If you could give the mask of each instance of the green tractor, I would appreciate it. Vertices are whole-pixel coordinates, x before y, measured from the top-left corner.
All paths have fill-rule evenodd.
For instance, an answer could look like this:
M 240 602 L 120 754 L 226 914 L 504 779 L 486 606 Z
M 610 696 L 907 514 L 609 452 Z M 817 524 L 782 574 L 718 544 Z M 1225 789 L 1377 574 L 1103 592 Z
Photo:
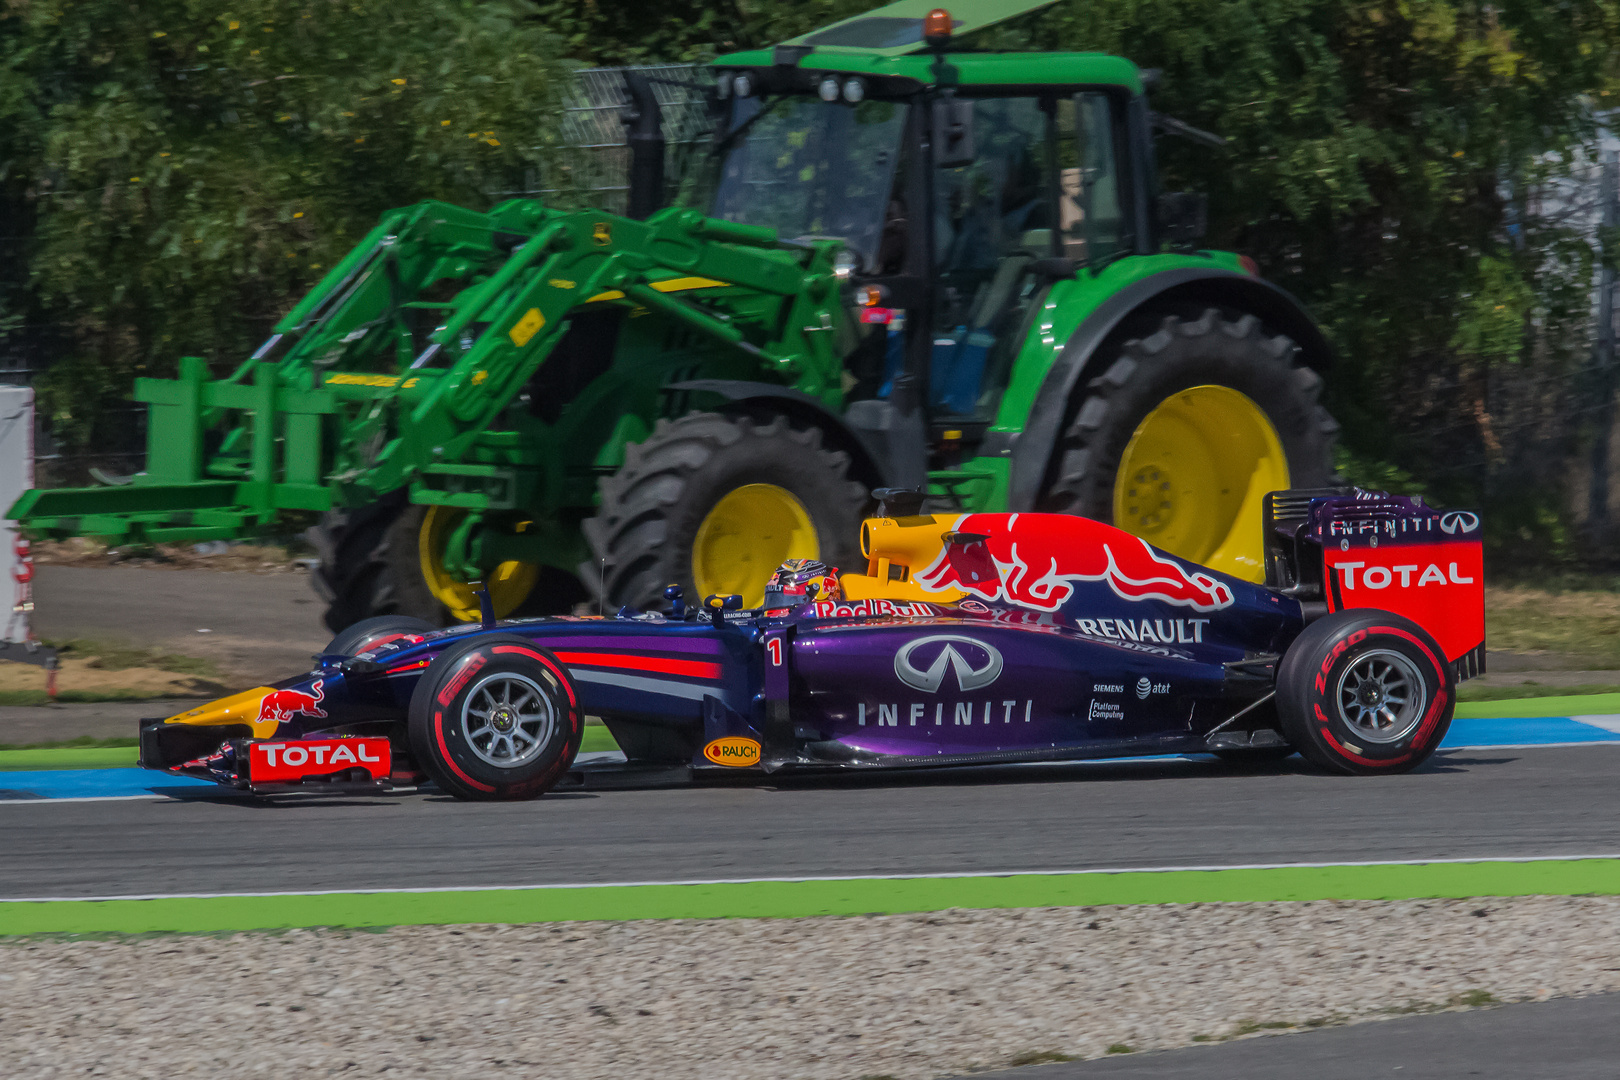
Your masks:
M 954 16 L 904 1 L 714 65 L 715 138 L 666 207 L 657 99 L 644 76 L 629 72 L 630 212 L 564 211 L 519 198 L 480 213 L 432 202 L 393 212 L 278 324 L 272 337 L 228 379 L 211 379 L 201 359 L 182 358 L 177 380 L 139 380 L 135 396 L 150 404 L 147 468 L 124 486 L 30 491 L 11 512 L 35 536 L 95 535 L 117 543 L 235 538 L 310 519 L 321 559 L 316 579 L 333 631 L 375 614 L 409 614 L 440 623 L 479 617 L 474 582 L 486 582 L 498 614 L 565 612 L 581 601 L 655 608 L 671 581 L 697 596 L 736 593 L 755 604 L 770 570 L 790 556 L 861 566 L 857 525 L 881 487 L 918 489 L 933 509 L 1066 511 L 1112 522 L 1175 554 L 1257 581 L 1264 577 L 1260 505 L 1266 492 L 1328 482 L 1334 424 L 1316 401 L 1330 350 L 1308 314 L 1239 255 L 1198 249 L 1203 201 L 1155 191 L 1155 131 L 1219 141 L 1149 110 L 1139 69 L 1111 55 L 951 52 L 950 39 L 1050 1 L 956 0 Z

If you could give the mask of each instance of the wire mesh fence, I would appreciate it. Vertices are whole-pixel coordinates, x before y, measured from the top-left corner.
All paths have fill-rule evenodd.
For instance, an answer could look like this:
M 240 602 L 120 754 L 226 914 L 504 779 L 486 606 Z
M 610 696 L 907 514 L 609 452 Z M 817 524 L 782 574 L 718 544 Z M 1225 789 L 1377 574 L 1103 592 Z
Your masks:
M 531 193 L 557 205 L 586 205 L 621 214 L 627 209 L 630 155 L 625 120 L 630 100 L 624 76 L 631 71 L 645 76 L 660 106 L 662 132 L 666 143 L 666 194 L 709 139 L 713 122 L 706 93 L 710 80 L 706 66 L 682 64 L 579 70 L 565 101 L 559 127 L 559 147 L 554 164 L 543 176 L 544 183 Z

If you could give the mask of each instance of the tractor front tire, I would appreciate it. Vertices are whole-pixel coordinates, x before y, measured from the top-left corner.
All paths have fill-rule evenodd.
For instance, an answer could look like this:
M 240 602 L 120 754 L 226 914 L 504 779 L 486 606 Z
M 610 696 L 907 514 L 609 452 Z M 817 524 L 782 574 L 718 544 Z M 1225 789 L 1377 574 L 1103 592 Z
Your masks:
M 434 519 L 433 514 L 446 509 L 409 504 L 401 491 L 362 507 L 327 513 L 307 535 L 320 559 L 311 577 L 315 590 L 329 605 L 323 621 L 336 634 L 363 620 L 387 615 L 412 617 L 439 626 L 478 619 L 478 602 L 470 587 L 454 582 L 440 568 L 442 551 L 430 550 L 436 542 L 441 546 L 452 522 Z M 498 617 L 568 613 L 584 596 L 572 574 L 551 567 L 509 563 L 499 568 L 489 584 Z
M 1099 371 L 1073 405 L 1052 484 L 1041 507 L 1109 522 L 1173 554 L 1247 580 L 1263 581 L 1261 501 L 1268 491 L 1326 485 L 1333 474 L 1331 455 L 1337 424 L 1317 403 L 1322 381 L 1314 371 L 1294 364 L 1297 347 L 1286 335 L 1267 335 L 1253 314 L 1230 318 L 1212 307 L 1194 319 L 1168 315 L 1152 335 L 1125 341 L 1112 358 L 1098 357 Z
M 419 567 L 418 541 L 425 507 L 410 505 L 400 491 L 363 507 L 326 513 L 308 535 L 320 560 L 311 577 L 316 591 L 329 604 L 323 621 L 335 635 L 360 621 L 384 615 L 408 616 L 439 626 L 448 624 L 447 613 L 428 587 Z
M 746 606 L 758 606 L 768 577 L 785 558 L 816 558 L 845 570 L 862 565 L 857 533 L 869 497 L 863 485 L 848 478 L 849 455 L 823 448 L 818 429 L 796 429 L 780 416 L 765 423 L 713 413 L 692 413 L 675 420 L 661 420 L 647 441 L 628 447 L 623 468 L 601 482 L 599 512 L 583 526 L 595 559 L 579 567 L 581 582 L 600 595 L 609 611 L 623 604 L 645 609 L 661 608 L 664 587 L 678 582 L 694 605 L 711 593 L 742 594 Z

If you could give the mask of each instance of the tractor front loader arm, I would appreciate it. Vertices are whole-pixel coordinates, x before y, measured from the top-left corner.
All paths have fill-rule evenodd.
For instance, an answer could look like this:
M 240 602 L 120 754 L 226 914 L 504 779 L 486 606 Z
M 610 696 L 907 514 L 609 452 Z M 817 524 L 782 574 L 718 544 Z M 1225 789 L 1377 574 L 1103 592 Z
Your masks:
M 149 403 L 147 467 L 126 486 L 29 491 L 9 512 L 32 536 L 95 536 L 114 542 L 225 539 L 259 534 L 288 511 L 314 512 L 363 503 L 407 486 L 430 502 L 422 481 L 432 475 L 476 471 L 504 412 L 558 343 L 573 311 L 593 305 L 618 304 L 657 313 L 753 357 L 770 376 L 823 398 L 840 392 L 833 330 L 842 316 L 832 264 L 836 242 L 782 243 L 771 230 L 709 219 L 694 211 L 666 210 L 643 222 L 592 211 L 563 212 L 517 199 L 482 214 L 431 201 L 390 214 L 277 324 L 270 339 L 228 378 L 212 381 L 201 358 L 182 358 L 176 380 L 137 379 L 135 398 Z M 767 318 L 681 297 L 696 284 L 766 302 Z M 529 461 L 524 499 L 542 502 L 543 462 Z M 455 503 L 474 510 L 498 504 L 474 496 Z

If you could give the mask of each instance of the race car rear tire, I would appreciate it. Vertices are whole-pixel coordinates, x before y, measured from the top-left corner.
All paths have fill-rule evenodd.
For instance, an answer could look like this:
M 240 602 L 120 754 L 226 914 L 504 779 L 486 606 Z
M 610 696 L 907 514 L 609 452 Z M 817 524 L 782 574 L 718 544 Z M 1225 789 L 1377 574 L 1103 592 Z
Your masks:
M 359 621 L 338 634 L 327 646 L 323 653 L 331 655 L 353 656 L 382 644 L 410 635 L 417 635 L 431 632 L 439 628 L 425 619 L 399 615 L 385 615 Z
M 1286 336 L 1269 334 L 1256 316 L 1212 309 L 1165 316 L 1154 331 L 1123 342 L 1112 356 L 1101 355 L 1090 361 L 1096 374 L 1071 406 L 1071 419 L 1060 444 L 1052 484 L 1041 500 L 1041 509 L 1076 514 L 1110 523 L 1180 557 L 1257 582 L 1264 576 L 1259 502 L 1267 490 L 1323 486 L 1333 475 L 1331 450 L 1339 426 L 1317 403 L 1323 380 L 1314 370 L 1296 365 L 1297 345 Z
M 553 787 L 572 765 L 581 744 L 584 723 L 572 677 L 554 655 L 518 634 L 479 634 L 442 652 L 424 672 L 412 696 L 408 717 L 408 739 L 414 761 L 440 789 L 460 799 L 487 801 L 533 799 Z
M 1410 772 L 1430 756 L 1447 734 L 1455 705 L 1455 678 L 1442 650 L 1420 626 L 1400 616 L 1372 609 L 1355 609 L 1333 613 L 1314 622 L 1292 644 L 1280 664 L 1277 677 L 1278 712 L 1285 736 L 1307 759 L 1324 768 L 1353 776 Z
M 586 588 L 602 595 L 608 612 L 623 604 L 648 610 L 664 606 L 662 590 L 677 582 L 694 601 L 712 593 L 744 595 L 746 607 L 761 603 L 766 579 L 785 558 L 815 558 L 844 570 L 865 566 L 859 550 L 859 525 L 869 497 L 863 485 L 848 478 L 849 454 L 824 448 L 820 430 L 794 427 L 782 416 L 761 424 L 750 418 L 695 412 L 675 420 L 660 420 L 650 438 L 627 449 L 623 468 L 601 482 L 599 512 L 582 527 L 595 559 L 578 567 Z

